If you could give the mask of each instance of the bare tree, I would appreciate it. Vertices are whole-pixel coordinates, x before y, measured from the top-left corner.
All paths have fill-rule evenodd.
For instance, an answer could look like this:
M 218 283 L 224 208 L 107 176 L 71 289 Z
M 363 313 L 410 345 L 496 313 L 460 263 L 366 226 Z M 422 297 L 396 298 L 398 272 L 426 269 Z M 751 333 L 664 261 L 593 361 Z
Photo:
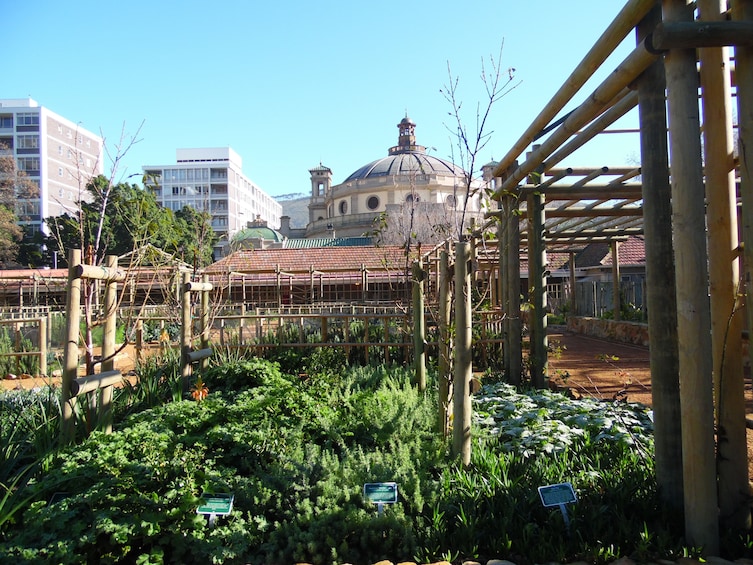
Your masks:
M 463 107 L 459 90 L 460 82 L 459 77 L 453 76 L 450 63 L 447 64 L 448 74 L 448 83 L 440 91 L 451 106 L 449 114 L 453 120 L 452 126 L 446 124 L 447 129 L 455 139 L 452 158 L 453 162 L 459 163 L 463 171 L 462 186 L 456 187 L 455 194 L 456 201 L 462 203 L 456 216 L 455 237 L 460 240 L 467 226 L 470 200 L 481 196 L 482 185 L 474 181 L 479 169 L 478 159 L 494 132 L 486 130 L 493 106 L 521 83 L 515 81 L 515 68 L 510 67 L 503 71 L 501 64 L 504 42 L 502 42 L 497 58 L 490 56 L 488 62 L 489 72 L 482 57 L 480 77 L 485 90 L 485 100 L 477 102 L 475 109 L 475 129 L 469 130 L 467 125 L 468 121 L 464 118 Z M 457 160 L 454 154 L 455 147 L 458 151 Z
M 29 208 L 28 203 L 38 197 L 38 185 L 26 175 L 25 171 L 19 169 L 15 158 L 7 146 L 0 144 L 0 263 L 4 266 L 11 264 L 16 260 L 18 253 L 18 245 L 23 236 L 23 230 L 18 224 L 19 220 L 28 219 Z

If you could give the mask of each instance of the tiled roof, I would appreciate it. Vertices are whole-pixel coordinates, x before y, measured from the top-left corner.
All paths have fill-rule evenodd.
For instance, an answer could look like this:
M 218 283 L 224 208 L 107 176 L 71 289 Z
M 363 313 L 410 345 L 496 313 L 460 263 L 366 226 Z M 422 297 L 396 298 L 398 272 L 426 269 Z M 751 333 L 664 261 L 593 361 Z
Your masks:
M 593 243 L 588 246 L 576 256 L 576 267 L 582 268 L 611 265 L 612 261 L 611 247 L 609 243 Z M 637 236 L 630 236 L 627 240 L 623 241 L 618 244 L 618 257 L 620 265 L 638 265 L 645 264 L 645 243 L 643 237 Z
M 620 244 L 618 248 L 618 256 L 620 265 L 632 265 L 645 264 L 646 260 L 645 249 L 645 242 L 643 237 L 633 236 Z M 611 252 L 610 254 L 609 260 L 611 263 Z
M 353 246 L 349 247 L 325 247 L 290 249 L 258 249 L 240 250 L 211 265 L 204 271 L 208 274 L 218 274 L 230 272 L 274 272 L 278 267 L 281 271 L 296 272 L 308 271 L 310 269 L 345 270 L 360 271 L 362 264 L 366 269 L 402 271 L 406 265 L 405 250 L 399 246 Z

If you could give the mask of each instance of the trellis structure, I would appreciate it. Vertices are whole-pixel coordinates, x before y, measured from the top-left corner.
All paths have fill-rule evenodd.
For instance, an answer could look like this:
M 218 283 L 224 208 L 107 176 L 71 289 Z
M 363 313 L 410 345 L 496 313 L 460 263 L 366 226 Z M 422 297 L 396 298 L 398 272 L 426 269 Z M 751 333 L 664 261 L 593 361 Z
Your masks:
M 653 402 L 655 418 L 657 476 L 664 501 L 685 511 L 687 541 L 715 555 L 719 548 L 719 510 L 726 526 L 741 529 L 750 527 L 741 351 L 743 321 L 737 303 L 741 243 L 738 239 L 735 187 L 739 188 L 742 239 L 753 239 L 753 182 L 750 149 L 753 145 L 753 0 L 733 0 L 730 12 L 720 0 L 629 0 L 551 100 L 496 166 L 494 197 L 501 206 L 492 223 L 500 237 L 501 303 L 508 316 L 506 365 L 513 374 L 521 368 L 519 301 L 521 247 L 527 252 L 532 306 L 530 359 L 533 381 L 543 386 L 546 374 L 546 251 L 556 246 L 566 249 L 599 239 L 612 242 L 614 258 L 619 238 L 642 232 L 645 237 Z M 640 115 L 641 169 L 574 171 L 556 165 L 637 105 Z M 556 116 L 625 37 L 635 31 L 638 46 L 576 109 L 557 121 Z M 737 97 L 740 161 L 733 160 L 732 93 Z M 752 282 L 753 246 L 745 246 L 745 281 Z M 734 46 L 735 64 L 732 73 L 726 46 Z M 726 435 L 715 445 L 715 423 Z M 699 93 L 704 121 L 702 158 Z M 714 410 L 714 397 L 724 403 L 724 410 Z M 617 177 L 605 183 L 598 180 L 611 173 Z M 566 182 L 578 172 L 579 182 Z M 748 309 L 748 328 L 753 311 Z M 700 53 L 700 84 L 697 65 Z

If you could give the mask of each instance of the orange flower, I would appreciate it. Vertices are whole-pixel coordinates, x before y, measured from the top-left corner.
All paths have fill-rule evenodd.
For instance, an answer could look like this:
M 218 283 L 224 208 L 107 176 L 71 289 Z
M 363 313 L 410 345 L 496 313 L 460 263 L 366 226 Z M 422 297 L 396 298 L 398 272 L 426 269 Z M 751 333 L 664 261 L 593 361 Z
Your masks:
M 191 395 L 196 402 L 200 402 L 208 396 L 209 390 L 203 382 L 200 375 L 191 390 Z

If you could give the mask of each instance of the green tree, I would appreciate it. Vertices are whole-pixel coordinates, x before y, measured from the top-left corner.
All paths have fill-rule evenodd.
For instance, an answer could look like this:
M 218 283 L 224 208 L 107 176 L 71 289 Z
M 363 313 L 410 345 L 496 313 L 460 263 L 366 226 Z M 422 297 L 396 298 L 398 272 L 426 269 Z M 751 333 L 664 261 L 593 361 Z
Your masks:
M 211 216 L 208 212 L 200 211 L 186 206 L 175 213 L 179 234 L 179 239 L 176 245 L 178 253 L 182 260 L 195 266 L 194 268 L 205 266 L 211 263 L 213 259 L 212 253 L 214 245 L 218 239 L 211 226 Z
M 217 238 L 211 228 L 210 215 L 187 207 L 174 214 L 171 210 L 160 206 L 152 192 L 145 190 L 134 184 L 125 183 L 113 184 L 103 175 L 91 179 L 86 188 L 91 196 L 91 201 L 81 202 L 78 217 L 67 214 L 46 219 L 51 235 L 47 243 L 49 247 L 57 249 L 64 258 L 66 249 L 79 248 L 84 250 L 89 263 L 96 264 L 107 255 L 122 255 L 139 248 L 148 243 L 197 267 L 205 266 L 212 261 L 212 247 Z

